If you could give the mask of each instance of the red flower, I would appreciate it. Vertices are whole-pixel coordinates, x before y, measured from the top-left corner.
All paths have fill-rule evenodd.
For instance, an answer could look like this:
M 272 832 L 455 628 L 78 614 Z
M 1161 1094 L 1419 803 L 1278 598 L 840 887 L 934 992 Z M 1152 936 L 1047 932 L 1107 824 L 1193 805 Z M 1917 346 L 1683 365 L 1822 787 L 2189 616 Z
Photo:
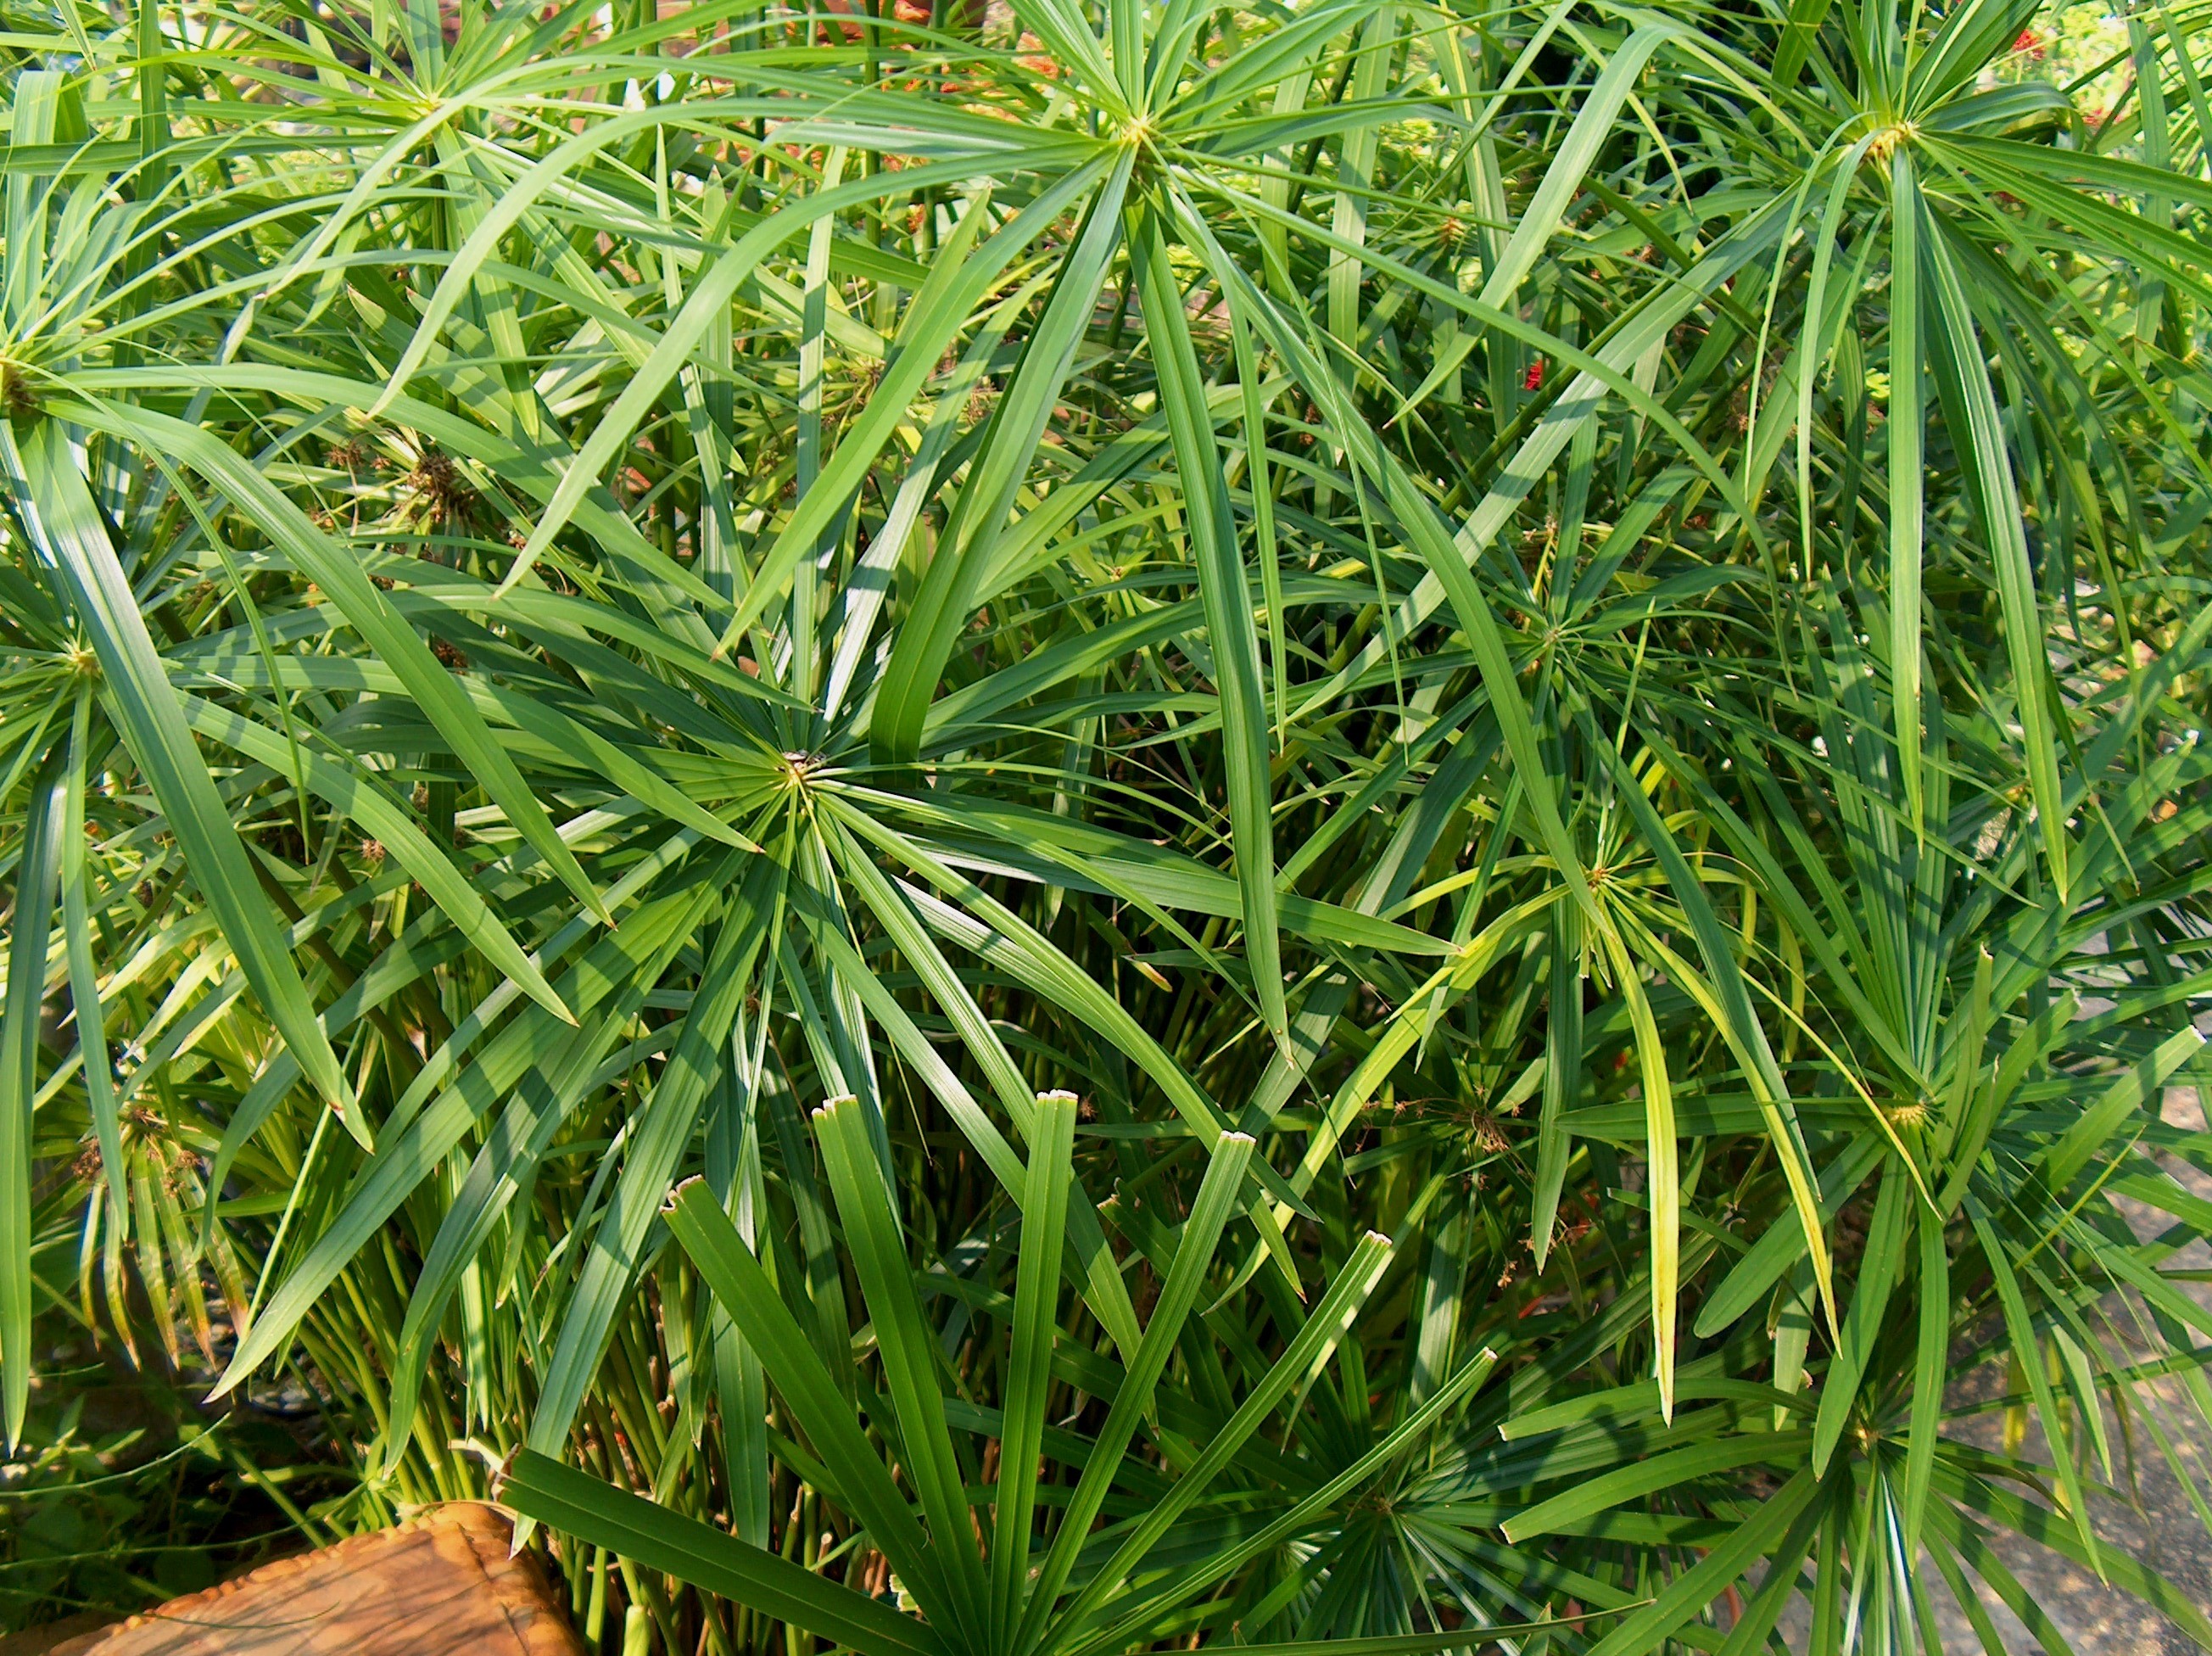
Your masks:
M 1540 389 L 1543 381 L 1545 371 L 1544 359 L 1539 358 L 1532 362 L 1527 371 L 1523 385 L 1524 391 L 1534 392 Z
M 2038 34 L 2032 29 L 2023 29 L 2013 43 L 2012 51 L 2016 53 L 2028 53 L 2034 60 L 2040 61 L 2045 58 L 2045 50 Z

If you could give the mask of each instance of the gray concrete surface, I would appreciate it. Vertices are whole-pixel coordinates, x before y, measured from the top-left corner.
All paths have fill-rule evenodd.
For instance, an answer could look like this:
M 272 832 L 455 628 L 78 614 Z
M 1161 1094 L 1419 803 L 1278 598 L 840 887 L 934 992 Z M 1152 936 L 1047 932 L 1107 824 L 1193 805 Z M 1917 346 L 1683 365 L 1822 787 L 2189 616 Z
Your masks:
M 2106 1422 L 2115 1455 L 2115 1482 L 2130 1501 L 2097 1500 L 2093 1507 L 2099 1535 L 2165 1575 L 2198 1607 L 2212 1610 L 2212 1539 L 2180 1480 L 2185 1476 L 2212 1500 L 2212 1429 L 2178 1381 L 2166 1379 L 2141 1387 L 2140 1407 L 2154 1416 L 2172 1445 L 2179 1476 L 2142 1422 L 2122 1422 L 2108 1407 Z M 2199 1651 L 2197 1643 L 2133 1596 L 2107 1586 L 2088 1570 L 2031 1542 L 1999 1533 L 1993 1546 L 2078 1656 L 2173 1656 Z M 2008 1656 L 2037 1651 L 2039 1643 L 2009 1610 L 1986 1595 L 1984 1604 Z M 1982 1646 L 1964 1611 L 1941 1593 L 1943 1613 L 1938 1621 L 1946 1653 L 1978 1652 Z M 2207 1124 L 2195 1088 L 2176 1087 L 2166 1093 L 2163 1116 L 2175 1126 L 2202 1132 Z M 1960 1420 L 1949 1435 L 1992 1449 L 2002 1447 L 2003 1416 L 1994 1411 Z M 1960 1404 L 2001 1393 L 2003 1376 L 1993 1367 L 1960 1377 L 1950 1394 Z M 2116 1199 L 2139 1235 L 2148 1239 L 2172 1221 L 2124 1197 Z M 2212 1180 L 2170 1157 L 2164 1162 L 2194 1193 L 2212 1199 Z M 2212 1268 L 2212 1251 L 2198 1241 L 2170 1263 L 2177 1267 Z M 2031 1416 L 2025 1452 L 2048 1464 L 2049 1450 Z M 2212 1306 L 2212 1283 L 2186 1287 L 2200 1302 Z M 2128 1313 L 2116 1295 L 2105 1307 L 2120 1326 Z

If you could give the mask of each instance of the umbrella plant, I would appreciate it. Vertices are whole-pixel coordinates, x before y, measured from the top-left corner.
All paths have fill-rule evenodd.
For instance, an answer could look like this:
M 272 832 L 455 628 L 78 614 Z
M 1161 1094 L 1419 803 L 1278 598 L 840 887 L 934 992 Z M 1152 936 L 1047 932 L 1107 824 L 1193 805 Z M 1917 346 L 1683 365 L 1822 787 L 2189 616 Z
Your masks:
M 2206 1610 L 2117 1541 L 2107 1520 L 2154 1453 L 2207 1509 L 2174 1443 L 2212 1422 L 2187 1244 L 2212 1233 L 2212 1138 L 2168 1108 L 2207 1077 L 2208 635 L 2204 13 L 2141 8 L 2119 58 L 2065 83 L 2041 60 L 2030 0 L 1674 7 L 1439 0 L 1012 0 L 1000 5 L 65 0 L 10 14 L 0 357 L 0 876 L 11 892 L 0 1046 L 0 1424 L 36 1449 L 53 1330 L 74 1327 L 240 1407 L 288 1397 L 343 1491 L 291 1514 L 317 1537 L 494 1492 L 544 1539 L 591 1636 L 658 1648 L 1064 1656 L 1243 1644 L 1286 1651 L 1932 1651 L 1954 1616 L 1987 1649 L 2063 1632 L 2015 1569 L 2038 1547 L 2087 1565 L 2212 1649 Z

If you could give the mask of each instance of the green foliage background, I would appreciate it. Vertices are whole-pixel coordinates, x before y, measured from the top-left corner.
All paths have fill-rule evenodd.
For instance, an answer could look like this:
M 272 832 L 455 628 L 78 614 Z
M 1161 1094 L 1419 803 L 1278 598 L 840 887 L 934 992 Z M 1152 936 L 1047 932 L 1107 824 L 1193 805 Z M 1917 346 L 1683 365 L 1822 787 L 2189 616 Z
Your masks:
M 2062 1647 L 1990 1540 L 2003 1530 L 2090 1566 L 2212 1648 L 2206 1610 L 2097 1531 L 2095 1504 L 2212 1424 L 2188 1243 L 2212 1233 L 2212 1139 L 2163 1118 L 2166 1089 L 2201 1085 L 2207 958 L 2207 138 L 2201 7 L 2044 19 L 2031 0 L 1771 0 L 1646 11 L 1605 0 L 776 5 L 70 3 L 9 11 L 0 334 L 0 877 L 10 891 L 0 1080 L 0 1603 L 12 1623 L 143 1601 L 204 1571 L 491 1492 L 529 1517 L 590 1638 L 611 1648 L 1082 1656 L 1170 1647 L 1584 1652 L 1935 1649 L 1942 1600 L 2000 1648 L 1984 1601 Z M 2007 1411 L 2001 1451 L 1946 1433 L 1966 1409 Z M 1952 1379 L 1990 1363 L 1996 1401 L 1946 1404 Z

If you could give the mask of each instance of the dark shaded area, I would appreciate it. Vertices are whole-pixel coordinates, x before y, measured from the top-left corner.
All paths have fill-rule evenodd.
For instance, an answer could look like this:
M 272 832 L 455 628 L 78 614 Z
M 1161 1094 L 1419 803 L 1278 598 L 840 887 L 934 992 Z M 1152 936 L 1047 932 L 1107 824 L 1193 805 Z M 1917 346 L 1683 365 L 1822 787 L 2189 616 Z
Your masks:
M 22 1445 L 0 1464 L 0 1634 L 80 1617 L 106 1621 L 207 1586 L 308 1544 L 292 1513 L 343 1491 L 352 1481 L 323 1458 L 292 1423 L 245 1405 L 212 1410 L 198 1405 L 209 1385 L 205 1375 L 168 1373 L 155 1360 L 137 1369 L 112 1344 L 97 1352 L 73 1323 L 50 1311 L 39 1330 L 42 1347 Z

